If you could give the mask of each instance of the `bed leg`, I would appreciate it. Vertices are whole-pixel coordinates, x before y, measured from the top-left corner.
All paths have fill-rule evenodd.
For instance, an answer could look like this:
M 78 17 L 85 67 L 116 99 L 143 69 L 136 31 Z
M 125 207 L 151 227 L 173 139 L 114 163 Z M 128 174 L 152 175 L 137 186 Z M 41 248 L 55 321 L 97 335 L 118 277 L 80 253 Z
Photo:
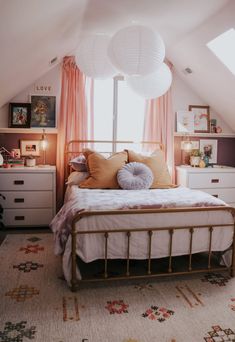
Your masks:
M 76 292 L 77 288 L 76 282 L 72 281 L 71 284 L 71 290 L 72 292 Z
M 235 225 L 234 223 L 233 238 L 232 253 L 232 263 L 230 272 L 230 276 L 233 277 L 235 276 L 235 269 L 234 271 L 235 265 Z
M 72 250 L 72 256 L 71 275 L 71 291 L 74 292 L 76 291 L 77 287 L 76 269 L 76 235 L 75 224 L 73 221 L 72 228 L 71 244 Z

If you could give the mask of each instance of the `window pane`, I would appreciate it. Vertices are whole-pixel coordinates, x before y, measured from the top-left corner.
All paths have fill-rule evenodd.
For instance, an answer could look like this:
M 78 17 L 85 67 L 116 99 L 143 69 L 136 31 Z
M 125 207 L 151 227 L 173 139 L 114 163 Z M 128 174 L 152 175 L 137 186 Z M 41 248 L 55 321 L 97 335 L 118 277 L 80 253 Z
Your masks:
M 117 131 L 117 140 L 122 140 L 143 141 L 144 110 L 145 112 L 145 99 L 139 96 L 135 93 L 130 88 L 125 81 L 118 81 L 118 108 Z
M 112 140 L 113 130 L 113 79 L 106 80 L 94 80 L 94 140 Z M 95 144 L 94 148 L 99 151 L 112 151 L 112 147 L 111 144 Z
M 95 80 L 94 83 L 94 140 L 112 140 L 113 126 L 113 79 L 109 79 L 107 80 Z

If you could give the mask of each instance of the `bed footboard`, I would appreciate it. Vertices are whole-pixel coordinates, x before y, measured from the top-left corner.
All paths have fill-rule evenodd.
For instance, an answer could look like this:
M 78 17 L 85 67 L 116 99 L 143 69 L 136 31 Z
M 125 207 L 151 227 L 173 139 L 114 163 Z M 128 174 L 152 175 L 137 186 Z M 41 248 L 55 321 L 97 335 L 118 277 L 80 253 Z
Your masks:
M 234 218 L 235 208 L 222 206 L 220 207 L 204 207 L 160 209 L 141 209 L 119 210 L 97 211 L 85 211 L 78 214 L 73 218 L 71 235 L 72 251 L 71 284 L 71 290 L 76 291 L 80 282 L 84 282 L 129 279 L 157 277 L 175 275 L 183 275 L 191 273 L 208 272 L 214 272 L 224 270 L 230 271 L 231 278 L 235 272 L 235 227 Z M 229 222 L 225 224 L 199 225 L 196 222 L 192 225 L 179 226 L 159 227 L 158 226 L 149 228 L 137 228 L 133 229 L 128 228 L 104 230 L 84 230 L 78 231 L 76 227 L 76 223 L 85 217 L 103 215 L 130 215 L 162 213 L 182 213 L 182 215 L 187 212 L 201 212 L 203 211 L 227 211 L 231 214 Z M 76 254 L 77 238 L 85 234 L 102 234 L 104 241 L 104 272 L 99 278 L 85 279 L 78 280 L 76 274 L 76 260 L 77 256 Z M 213 266 L 211 261 L 212 259 L 212 244 L 213 234 L 217 228 L 233 229 L 233 241 L 231 246 L 232 252 L 232 260 L 230 266 Z M 125 271 L 121 276 L 110 277 L 108 271 L 108 257 L 109 239 L 111 234 L 123 233 L 126 237 L 125 241 L 126 247 L 126 264 Z M 146 274 L 137 275 L 130 272 L 130 250 L 132 234 L 137 232 L 141 233 L 145 232 L 147 235 L 147 265 Z M 168 264 L 166 272 L 154 272 L 152 269 L 152 242 L 153 234 L 161 231 L 168 231 Z M 187 269 L 180 271 L 174 270 L 173 263 L 173 247 L 174 233 L 178 230 L 188 230 L 189 237 Z M 193 244 L 195 233 L 195 229 L 205 229 L 208 233 L 209 240 L 207 252 L 207 263 L 206 267 L 194 269 L 192 264 L 193 254 Z

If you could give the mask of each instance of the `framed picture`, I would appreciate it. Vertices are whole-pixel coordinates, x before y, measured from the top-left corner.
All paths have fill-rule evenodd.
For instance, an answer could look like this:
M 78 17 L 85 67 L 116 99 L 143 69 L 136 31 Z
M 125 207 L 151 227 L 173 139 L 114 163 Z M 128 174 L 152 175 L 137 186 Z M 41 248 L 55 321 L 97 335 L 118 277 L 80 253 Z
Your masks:
M 180 110 L 181 111 L 177 111 L 177 132 L 193 133 L 194 131 L 194 114 L 192 111 Z
M 197 133 L 206 133 L 210 132 L 210 115 L 209 106 L 203 106 L 193 105 L 189 105 L 189 111 L 192 111 L 194 114 L 194 132 Z
M 201 139 L 200 142 L 200 150 L 202 153 L 204 158 L 206 155 L 209 159 L 209 164 L 216 164 L 217 162 L 217 146 L 218 142 L 217 139 Z
M 32 95 L 31 98 L 31 127 L 56 127 L 56 97 L 54 96 L 44 96 Z
M 30 103 L 10 103 L 9 106 L 9 122 L 8 127 L 11 128 L 29 128 L 30 126 L 31 112 L 31 107 Z
M 40 156 L 40 140 L 20 140 L 20 148 L 21 156 L 30 156 L 28 155 L 36 156 Z

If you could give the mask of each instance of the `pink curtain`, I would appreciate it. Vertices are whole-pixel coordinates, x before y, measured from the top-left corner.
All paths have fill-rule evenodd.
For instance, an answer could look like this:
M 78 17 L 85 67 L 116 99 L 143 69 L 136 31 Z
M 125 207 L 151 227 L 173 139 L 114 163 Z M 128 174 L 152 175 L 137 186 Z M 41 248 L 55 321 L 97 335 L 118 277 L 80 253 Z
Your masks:
M 175 122 L 173 109 L 172 106 L 172 100 L 171 87 L 167 93 L 160 97 L 155 99 L 147 100 L 146 103 L 146 108 L 144 126 L 143 141 L 157 141 L 161 142 L 164 146 L 165 150 L 165 156 L 173 181 L 175 180 L 174 172 L 174 122 Z M 167 64 L 172 70 L 172 65 Z
M 58 125 L 57 146 L 57 159 L 56 163 L 57 169 L 57 205 L 58 209 L 63 203 L 64 185 L 64 174 L 65 146 L 70 140 L 79 139 L 88 139 L 88 119 L 86 93 L 87 82 L 88 84 L 92 80 L 87 80 L 84 74 L 77 67 L 74 56 L 67 56 L 63 58 L 62 69 L 62 83 L 61 92 L 60 113 Z M 91 83 L 91 90 L 93 85 Z M 92 109 L 92 102 L 90 106 Z

